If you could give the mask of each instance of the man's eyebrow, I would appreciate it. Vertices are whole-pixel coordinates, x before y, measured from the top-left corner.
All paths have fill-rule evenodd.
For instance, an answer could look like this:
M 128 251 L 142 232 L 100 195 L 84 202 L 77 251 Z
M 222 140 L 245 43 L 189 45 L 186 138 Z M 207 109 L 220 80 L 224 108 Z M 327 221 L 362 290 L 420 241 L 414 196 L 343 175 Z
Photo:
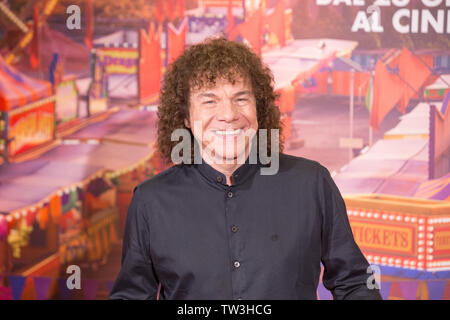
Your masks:
M 209 92 L 205 92 L 207 93 L 202 93 L 198 94 L 199 99 L 200 98 L 205 98 L 203 97 L 210 98 L 216 98 L 217 96 L 216 94 Z M 251 91 L 249 90 L 243 90 L 245 91 L 240 91 L 234 94 L 233 93 L 233 98 L 234 97 L 251 94 Z
M 236 97 L 238 96 L 251 94 L 251 91 L 247 90 L 243 91 L 240 91 L 234 94 L 233 96 Z
M 213 93 L 210 93 L 206 92 L 208 93 L 202 93 L 198 94 L 198 97 L 203 98 L 201 97 L 214 98 L 218 97 Z

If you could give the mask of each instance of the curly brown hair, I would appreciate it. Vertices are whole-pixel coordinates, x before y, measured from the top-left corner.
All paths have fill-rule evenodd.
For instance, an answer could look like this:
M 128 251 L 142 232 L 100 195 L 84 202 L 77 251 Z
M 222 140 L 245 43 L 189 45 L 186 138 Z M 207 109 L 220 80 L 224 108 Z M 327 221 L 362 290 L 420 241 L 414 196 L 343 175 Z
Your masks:
M 282 152 L 284 143 L 283 139 L 279 108 L 274 104 L 279 95 L 274 92 L 272 71 L 262 63 L 260 58 L 245 45 L 222 38 L 214 38 L 192 46 L 187 50 L 169 66 L 160 93 L 160 101 L 158 107 L 158 132 L 157 147 L 164 160 L 171 164 L 171 150 L 179 141 L 171 141 L 171 135 L 174 130 L 182 128 L 189 130 L 191 137 L 191 163 L 194 163 L 194 137 L 191 130 L 185 126 L 184 119 L 189 119 L 189 105 L 190 89 L 195 88 L 201 88 L 205 86 L 214 86 L 217 79 L 224 79 L 234 84 L 239 76 L 250 81 L 256 102 L 258 127 L 260 129 L 267 129 L 267 154 L 271 155 L 271 129 L 279 129 L 279 152 Z M 259 142 L 259 130 L 257 137 Z

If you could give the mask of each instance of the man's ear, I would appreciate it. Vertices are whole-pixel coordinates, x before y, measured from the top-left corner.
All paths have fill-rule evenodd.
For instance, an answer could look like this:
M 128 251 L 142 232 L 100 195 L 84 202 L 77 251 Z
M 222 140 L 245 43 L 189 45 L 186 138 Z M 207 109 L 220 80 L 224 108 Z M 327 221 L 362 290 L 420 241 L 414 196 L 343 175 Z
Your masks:
M 184 119 L 184 123 L 187 128 L 190 128 L 190 125 L 188 119 Z

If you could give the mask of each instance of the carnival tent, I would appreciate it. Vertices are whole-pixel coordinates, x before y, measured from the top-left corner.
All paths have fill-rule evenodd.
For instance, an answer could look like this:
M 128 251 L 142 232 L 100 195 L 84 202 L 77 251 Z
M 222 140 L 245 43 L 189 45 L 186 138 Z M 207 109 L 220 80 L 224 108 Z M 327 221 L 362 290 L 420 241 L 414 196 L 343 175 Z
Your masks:
M 107 171 L 115 171 L 124 170 L 134 165 L 151 156 L 153 152 L 153 147 L 148 147 L 121 143 L 105 142 L 94 144 L 83 143 L 62 145 L 43 155 L 41 158 L 45 160 L 47 159 L 56 165 L 57 164 L 63 169 L 63 164 L 81 164 L 89 166 L 100 166 Z
M 73 144 L 61 145 L 45 153 L 38 159 L 18 164 L 13 163 L 2 165 L 0 169 L 1 182 L 0 187 L 0 212 L 7 213 L 19 210 L 36 205 L 56 192 L 82 183 L 106 172 L 114 172 L 127 169 L 150 157 L 154 149 L 149 147 L 108 142 L 104 142 L 100 144 Z
M 90 54 L 89 49 L 83 44 L 81 44 L 73 40 L 62 33 L 52 29 L 46 24 L 43 25 L 41 35 L 41 43 L 40 47 L 41 51 L 42 66 L 46 71 L 50 67 L 54 53 L 58 53 L 63 65 L 63 70 L 65 74 L 71 73 L 78 74 L 89 73 L 89 64 Z
M 441 99 L 442 98 L 446 95 L 446 93 L 450 92 L 450 74 L 443 74 L 445 75 L 440 75 L 432 84 L 427 86 L 425 89 L 424 94 L 426 97 L 433 98 Z
M 102 173 L 103 168 L 99 165 L 68 162 L 63 163 L 55 161 L 50 161 L 48 157 L 45 159 L 37 159 L 18 164 L 10 163 L 0 166 L 0 212 L 7 213 L 37 205 L 56 192 L 63 188 L 78 184 L 85 180 Z
M 427 180 L 428 174 L 428 140 L 424 139 L 408 139 L 406 140 L 380 140 L 375 143 L 369 151 L 355 158 L 334 177 L 336 183 L 343 194 L 351 194 L 374 193 L 408 196 L 413 196 L 421 183 Z
M 67 139 L 80 139 L 84 140 L 89 139 L 95 139 L 105 141 L 111 141 L 141 145 L 151 146 L 156 140 L 156 127 L 157 117 L 156 112 L 131 109 L 122 109 L 103 121 L 89 126 L 67 137 Z
M 30 63 L 30 59 L 21 59 L 19 63 L 15 66 L 20 70 L 29 74 L 37 73 L 41 76 L 44 75 L 48 78 L 48 73 L 51 65 L 54 58 L 54 54 L 58 54 L 58 61 L 62 62 L 63 70 L 63 74 L 74 74 L 76 75 L 89 74 L 89 65 L 90 53 L 89 48 L 84 45 L 73 40 L 64 34 L 51 28 L 48 23 L 44 23 L 40 29 L 39 38 L 39 66 L 37 70 L 33 69 Z
M 364 72 L 364 70 L 360 64 L 348 58 L 341 56 L 343 57 L 335 57 L 337 58 L 332 61 L 330 68 L 331 71 L 346 71 L 348 72 L 352 70 L 352 69 L 356 72 Z
M 416 193 L 415 192 L 415 197 L 428 199 L 435 200 L 443 200 L 450 201 L 450 173 L 440 178 L 427 181 L 421 184 Z
M 306 79 L 315 74 L 324 65 L 332 61 L 334 57 L 342 57 L 350 55 L 352 51 L 358 43 L 354 41 L 331 39 L 305 39 L 303 40 L 295 40 L 290 42 L 285 46 L 281 48 L 274 48 L 262 54 L 263 61 L 270 67 L 274 75 L 275 85 L 275 89 L 279 89 L 291 84 L 295 80 L 301 81 Z
M 318 61 L 309 59 L 300 59 L 289 57 L 281 57 L 277 58 L 273 57 L 264 57 L 264 62 L 268 65 L 272 72 L 274 76 L 275 86 L 275 90 L 277 90 L 291 85 L 292 81 L 296 79 L 299 74 L 306 72 L 312 69 L 317 65 Z
M 154 152 L 153 144 L 156 140 L 156 113 L 152 111 L 130 110 L 125 109 L 115 113 L 104 121 L 93 124 L 66 138 L 62 144 L 43 154 L 37 159 L 20 163 L 10 163 L 0 166 L 0 212 L 9 212 L 35 205 L 47 197 L 61 189 L 76 185 L 91 177 L 107 172 L 117 172 L 128 169 L 150 158 Z
M 439 76 L 434 83 L 426 87 L 426 89 L 434 90 L 445 89 L 449 89 L 449 86 L 444 82 L 450 83 L 450 74 L 445 74 Z
M 115 32 L 98 38 L 93 41 L 95 47 L 119 47 L 124 46 L 137 48 L 138 44 L 138 32 L 134 30 L 120 30 Z
M 49 96 L 52 94 L 51 83 L 31 78 L 21 73 L 15 68 L 6 63 L 0 55 L 0 111 L 7 111 L 36 101 Z
M 401 139 L 414 137 L 428 139 L 429 135 L 429 129 L 430 107 L 429 103 L 421 102 L 411 111 L 404 115 L 400 116 L 400 122 L 393 128 L 387 131 L 384 135 L 384 139 Z M 440 107 L 443 103 L 438 101 L 435 105 Z

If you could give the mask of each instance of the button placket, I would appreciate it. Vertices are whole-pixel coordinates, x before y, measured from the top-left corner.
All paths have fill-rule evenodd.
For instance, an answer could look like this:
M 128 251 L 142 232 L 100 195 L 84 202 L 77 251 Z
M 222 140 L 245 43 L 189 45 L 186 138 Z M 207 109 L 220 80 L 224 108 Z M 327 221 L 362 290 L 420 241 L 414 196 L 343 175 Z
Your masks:
M 232 276 L 232 293 L 234 298 L 238 297 L 242 297 L 246 277 L 245 274 L 245 267 L 242 262 L 244 258 L 241 251 L 242 241 L 238 225 L 239 212 L 238 210 L 239 206 L 237 194 L 235 188 L 232 186 L 228 186 L 225 191 L 225 202 L 227 223 L 229 227 L 228 237 L 230 252 Z

